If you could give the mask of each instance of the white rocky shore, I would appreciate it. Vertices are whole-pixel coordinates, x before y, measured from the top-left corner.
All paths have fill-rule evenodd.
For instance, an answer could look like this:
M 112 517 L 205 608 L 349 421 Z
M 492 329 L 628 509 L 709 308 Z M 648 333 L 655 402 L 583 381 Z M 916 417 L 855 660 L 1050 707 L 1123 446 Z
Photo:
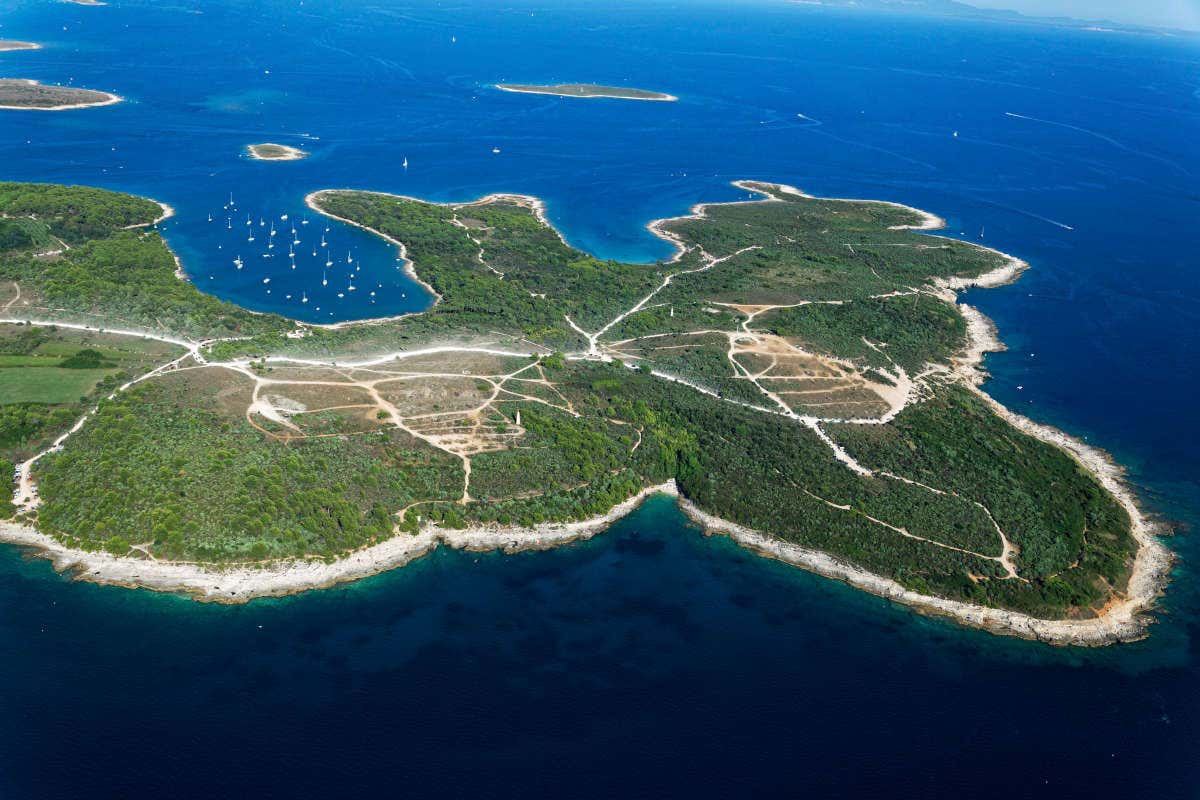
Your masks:
M 540 525 L 534 528 L 482 527 L 463 529 L 441 529 L 428 524 L 415 534 L 400 533 L 381 543 L 364 548 L 331 563 L 315 560 L 256 566 L 237 565 L 221 568 L 193 563 L 146 560 L 70 548 L 27 525 L 0 521 L 0 541 L 36 548 L 36 556 L 51 560 L 55 568 L 80 580 L 103 584 L 188 594 L 198 600 L 238 604 L 259 597 L 288 595 L 355 580 L 400 567 L 442 546 L 474 551 L 500 550 L 511 553 L 527 550 L 542 550 L 594 536 L 634 510 L 646 497 L 658 493 L 679 494 L 673 482 L 648 488 L 611 509 L 608 513 L 582 522 Z

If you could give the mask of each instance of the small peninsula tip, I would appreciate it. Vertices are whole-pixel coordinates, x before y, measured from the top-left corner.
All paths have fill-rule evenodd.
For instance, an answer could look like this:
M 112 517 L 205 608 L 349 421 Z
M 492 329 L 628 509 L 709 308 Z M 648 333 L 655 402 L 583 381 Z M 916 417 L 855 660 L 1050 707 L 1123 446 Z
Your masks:
M 32 50 L 41 49 L 41 45 L 31 42 L 8 40 L 0 40 L 0 52 L 23 50 Z
M 54 85 L 44 85 L 35 80 L 19 79 L 0 79 L 0 109 L 21 110 L 57 111 L 112 105 L 119 102 L 123 99 L 116 95 L 99 91 Z
M 273 143 L 249 144 L 246 149 L 250 157 L 256 160 L 271 161 L 292 161 L 304 159 L 309 155 L 306 151 L 290 146 Z
M 593 84 L 563 84 L 545 85 L 523 84 L 496 84 L 496 88 L 509 92 L 554 95 L 568 97 L 591 98 L 602 98 L 673 102 L 679 100 L 674 95 L 634 88 L 616 87 Z

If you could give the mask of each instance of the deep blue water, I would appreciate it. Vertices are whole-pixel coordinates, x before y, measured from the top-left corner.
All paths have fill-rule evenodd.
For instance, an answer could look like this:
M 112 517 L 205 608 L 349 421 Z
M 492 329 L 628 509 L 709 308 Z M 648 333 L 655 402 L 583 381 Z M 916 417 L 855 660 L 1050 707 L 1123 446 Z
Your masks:
M 670 252 L 642 226 L 700 201 L 736 199 L 731 179 L 791 182 L 813 193 L 900 200 L 946 216 L 953 232 L 1022 256 L 1035 266 L 1016 285 L 969 296 L 997 322 L 1011 350 L 989 357 L 990 392 L 1019 411 L 1087 437 L 1123 461 L 1150 510 L 1188 526 L 1200 519 L 1196 354 L 1200 351 L 1200 150 L 1200 48 L 1195 40 L 836 12 L 783 4 L 602 4 L 211 2 L 194 6 L 120 0 L 104 8 L 10 0 L 0 8 L 0 36 L 45 41 L 47 50 L 0 55 L 1 73 L 117 91 L 127 104 L 62 114 L 0 113 L 0 179 L 72 181 L 149 194 L 180 210 L 164 229 L 198 286 L 232 300 L 309 319 L 347 319 L 421 308 L 425 302 L 381 242 L 334 224 L 328 236 L 335 265 L 325 291 L 310 247 L 325 223 L 298 226 L 297 270 L 288 268 L 287 241 L 307 191 L 347 185 L 455 201 L 498 190 L 539 194 L 569 240 L 604 257 L 652 260 Z M 227 609 L 172 597 L 69 583 L 11 548 L 0 549 L 0 797 L 251 796 L 666 796 L 1196 797 L 1200 792 L 1200 662 L 1195 540 L 1184 533 L 1170 542 L 1183 559 L 1148 641 L 1099 651 L 1063 651 L 963 630 L 696 535 L 666 501 L 654 501 L 602 538 L 554 552 L 507 557 L 440 552 L 406 569 L 335 590 Z M 486 88 L 495 81 L 627 83 L 679 95 L 675 104 L 586 101 L 505 94 Z M 306 147 L 313 157 L 290 164 L 252 163 L 239 155 L 244 144 L 265 139 Z M 246 240 L 246 214 L 282 228 L 272 260 Z M 348 293 L 347 251 L 361 266 Z

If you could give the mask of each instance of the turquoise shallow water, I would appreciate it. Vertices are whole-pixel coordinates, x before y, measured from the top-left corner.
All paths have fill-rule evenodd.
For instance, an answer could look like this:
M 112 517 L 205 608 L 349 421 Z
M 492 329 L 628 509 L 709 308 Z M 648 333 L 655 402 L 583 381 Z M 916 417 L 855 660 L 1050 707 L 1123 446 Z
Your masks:
M 352 253 L 359 292 L 322 291 L 309 218 L 294 272 L 284 258 L 250 259 L 244 216 L 294 220 L 310 190 L 348 185 L 453 201 L 500 190 L 541 195 L 569 240 L 601 256 L 651 261 L 671 252 L 642 226 L 701 201 L 736 199 L 738 177 L 790 182 L 814 193 L 899 200 L 945 215 L 953 233 L 1026 257 L 1034 267 L 1014 286 L 969 295 L 998 325 L 1011 350 L 989 357 L 990 392 L 1013 408 L 1112 450 L 1153 512 L 1192 526 L 1200 510 L 1195 354 L 1199 337 L 1196 41 L 837 12 L 792 6 L 647 3 L 613 10 L 582 4 L 276 2 L 195 6 L 129 1 L 98 8 L 15 0 L 0 11 L 0 36 L 46 41 L 47 50 L 3 55 L 3 73 L 117 91 L 129 103 L 72 114 L 0 114 L 0 178 L 96 184 L 150 195 L 180 210 L 164 229 L 197 285 L 241 304 L 316 319 L 343 319 L 420 309 L 425 303 L 382 242 L 335 224 L 329 234 L 339 288 Z M 666 501 L 653 501 L 607 535 L 560 551 L 508 557 L 440 552 L 406 569 L 326 592 L 226 609 L 159 595 L 69 583 L 10 547 L 0 552 L 0 796 L 118 796 L 169 791 L 178 796 L 430 794 L 597 796 L 728 795 L 1195 797 L 1200 729 L 1192 537 L 1171 539 L 1182 560 L 1149 641 L 1100 651 L 1062 651 L 958 629 L 695 534 Z M 678 104 L 620 103 L 501 94 L 486 87 L 497 81 L 630 83 L 679 95 Z M 291 164 L 256 164 L 239 156 L 243 144 L 269 140 L 306 147 L 313 157 Z

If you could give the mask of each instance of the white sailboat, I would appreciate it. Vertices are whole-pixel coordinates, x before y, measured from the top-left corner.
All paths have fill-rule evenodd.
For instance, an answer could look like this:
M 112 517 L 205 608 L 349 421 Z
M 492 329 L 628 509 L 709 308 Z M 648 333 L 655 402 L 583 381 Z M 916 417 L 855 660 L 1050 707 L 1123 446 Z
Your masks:
M 238 270 L 241 270 L 243 266 L 243 262 L 239 255 L 235 258 L 233 262 Z
M 322 286 L 327 286 L 328 283 L 326 274 L 325 270 L 323 270 L 322 279 Z
M 346 263 L 349 264 L 353 262 L 352 255 L 350 251 L 348 251 L 347 260 L 346 258 Z
M 330 257 L 328 250 L 327 252 L 327 260 L 325 265 L 327 268 L 333 266 L 333 262 Z
M 409 165 L 407 157 L 405 156 L 402 162 L 402 168 L 407 169 Z
M 308 299 L 306 295 L 306 292 L 302 292 L 302 297 L 301 302 L 303 303 L 307 303 Z

